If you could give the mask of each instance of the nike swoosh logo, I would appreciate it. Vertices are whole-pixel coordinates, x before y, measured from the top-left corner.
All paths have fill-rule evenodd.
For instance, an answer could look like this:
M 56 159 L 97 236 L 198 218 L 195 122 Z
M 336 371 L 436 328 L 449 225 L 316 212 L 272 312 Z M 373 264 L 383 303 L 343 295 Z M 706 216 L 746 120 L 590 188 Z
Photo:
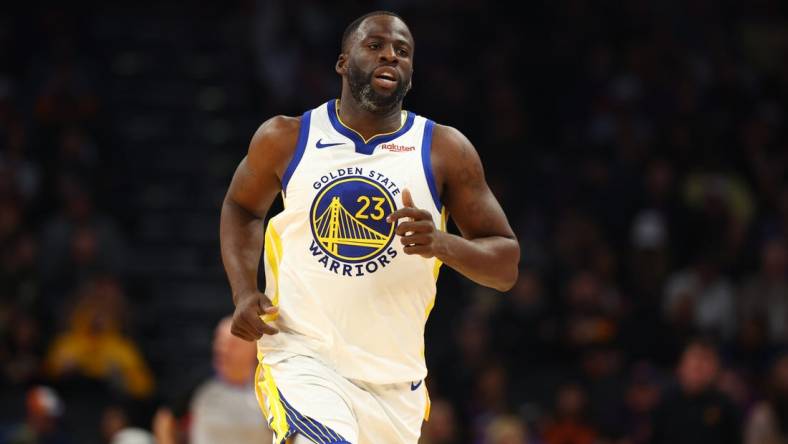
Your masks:
M 419 380 L 417 384 L 414 385 L 413 381 L 411 384 L 411 390 L 414 391 L 420 387 L 423 381 L 424 380 Z
M 322 143 L 322 138 L 316 142 L 316 148 L 320 149 L 329 147 L 334 146 L 341 145 L 344 143 Z

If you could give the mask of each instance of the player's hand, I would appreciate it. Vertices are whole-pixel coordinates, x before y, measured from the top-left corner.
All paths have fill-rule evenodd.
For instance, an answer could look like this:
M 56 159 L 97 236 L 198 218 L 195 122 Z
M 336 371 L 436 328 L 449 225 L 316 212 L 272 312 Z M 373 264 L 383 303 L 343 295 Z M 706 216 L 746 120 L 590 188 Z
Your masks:
M 270 315 L 274 315 L 278 312 L 278 308 L 273 305 L 266 295 L 258 291 L 248 291 L 238 295 L 236 306 L 232 319 L 231 334 L 248 341 L 253 341 L 258 339 L 265 334 L 273 335 L 279 332 L 279 330 L 263 321 L 263 316 Z
M 392 213 L 387 217 L 387 221 L 391 223 L 397 221 L 402 218 L 408 218 L 398 224 L 396 231 L 397 235 L 401 236 L 400 240 L 404 246 L 403 253 L 410 254 L 417 254 L 427 258 L 436 257 L 442 246 L 442 241 L 444 233 L 436 228 L 431 214 L 427 211 L 422 209 L 416 208 L 409 190 L 404 188 L 402 197 L 404 207 L 397 210 Z

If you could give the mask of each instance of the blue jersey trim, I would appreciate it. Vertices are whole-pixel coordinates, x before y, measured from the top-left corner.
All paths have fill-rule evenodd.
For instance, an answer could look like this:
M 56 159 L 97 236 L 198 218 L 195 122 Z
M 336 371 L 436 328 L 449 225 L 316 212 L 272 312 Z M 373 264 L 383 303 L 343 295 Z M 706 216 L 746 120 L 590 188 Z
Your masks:
M 303 156 L 308 138 L 310 126 L 311 114 L 311 110 L 303 113 L 300 123 L 300 128 L 295 150 L 293 157 L 288 165 L 282 178 L 282 192 L 286 195 L 287 186 L 291 177 L 300 161 Z
M 413 125 L 416 115 L 408 111 L 405 123 L 396 131 L 392 133 L 377 135 L 365 141 L 359 134 L 339 121 L 336 106 L 336 100 L 330 100 L 327 105 L 327 109 L 329 120 L 336 131 L 353 141 L 356 153 L 371 155 L 378 144 L 385 143 L 395 139 L 409 130 Z
M 287 422 L 291 429 L 303 434 L 314 443 L 321 444 L 338 444 L 347 443 L 348 441 L 330 428 L 322 424 L 313 418 L 304 416 L 289 404 L 279 390 L 279 398 L 285 411 Z M 293 435 L 288 433 L 288 437 Z
M 432 120 L 426 120 L 425 127 L 423 135 L 421 153 L 423 166 L 428 186 L 435 205 L 439 212 L 442 210 L 442 206 L 437 189 L 433 172 L 431 158 L 431 149 L 433 129 L 435 124 Z

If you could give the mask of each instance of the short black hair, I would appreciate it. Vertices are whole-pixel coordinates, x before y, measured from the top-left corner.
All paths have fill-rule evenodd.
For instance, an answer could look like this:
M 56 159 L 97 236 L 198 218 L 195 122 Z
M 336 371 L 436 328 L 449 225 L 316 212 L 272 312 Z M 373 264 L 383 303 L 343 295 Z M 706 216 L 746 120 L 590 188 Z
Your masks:
M 379 16 L 383 15 L 388 16 L 396 17 L 404 22 L 403 18 L 397 14 L 393 12 L 382 10 L 377 11 L 369 12 L 357 18 L 350 23 L 345 29 L 342 36 L 341 45 L 341 51 L 345 52 L 347 43 L 349 39 L 356 31 L 364 20 L 370 17 Z

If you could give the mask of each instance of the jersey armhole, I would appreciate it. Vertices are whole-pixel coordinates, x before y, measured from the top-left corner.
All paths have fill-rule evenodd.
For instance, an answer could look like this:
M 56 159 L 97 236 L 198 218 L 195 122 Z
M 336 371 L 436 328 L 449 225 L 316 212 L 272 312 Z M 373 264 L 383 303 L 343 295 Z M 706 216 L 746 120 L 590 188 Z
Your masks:
M 433 201 L 438 212 L 442 212 L 443 206 L 439 196 L 438 191 L 433 172 L 431 157 L 431 149 L 433 130 L 435 123 L 431 120 L 426 120 L 423 135 L 421 151 L 422 161 L 425 176 Z
M 303 156 L 307 142 L 309 133 L 311 116 L 311 110 L 305 112 L 302 116 L 300 123 L 300 128 L 294 153 L 292 158 L 286 169 L 282 179 L 282 190 L 283 196 L 286 196 L 286 189 L 291 177 Z

